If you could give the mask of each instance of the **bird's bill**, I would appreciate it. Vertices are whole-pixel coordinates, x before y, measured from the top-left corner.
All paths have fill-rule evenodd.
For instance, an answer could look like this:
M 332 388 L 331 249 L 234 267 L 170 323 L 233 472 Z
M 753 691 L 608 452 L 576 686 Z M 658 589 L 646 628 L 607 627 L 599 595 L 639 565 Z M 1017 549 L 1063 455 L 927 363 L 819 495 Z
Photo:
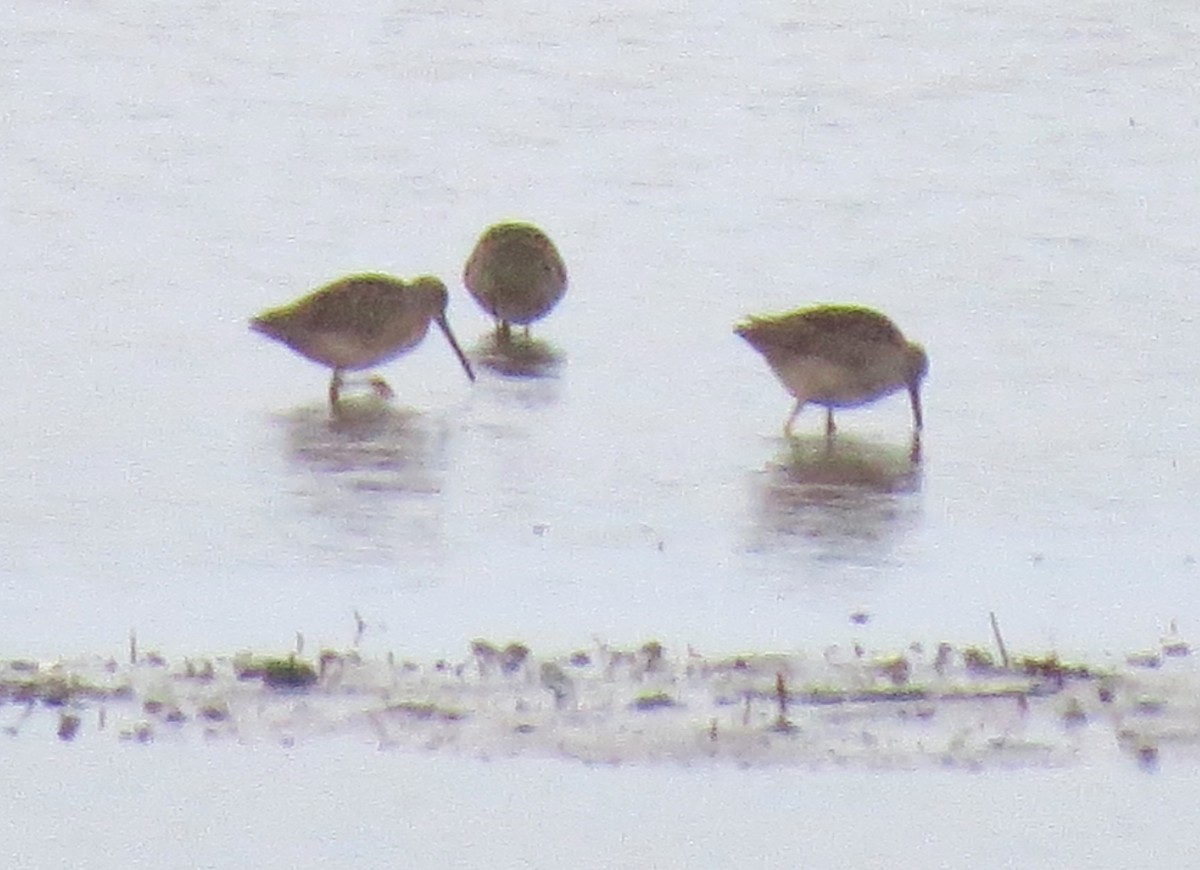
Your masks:
M 919 384 L 914 383 L 909 385 L 909 390 L 915 430 L 919 432 L 923 429 L 923 421 L 922 408 L 919 390 Z
M 475 375 L 469 362 L 453 334 L 447 321 L 444 316 L 438 316 L 437 322 L 459 360 L 470 381 L 475 381 Z

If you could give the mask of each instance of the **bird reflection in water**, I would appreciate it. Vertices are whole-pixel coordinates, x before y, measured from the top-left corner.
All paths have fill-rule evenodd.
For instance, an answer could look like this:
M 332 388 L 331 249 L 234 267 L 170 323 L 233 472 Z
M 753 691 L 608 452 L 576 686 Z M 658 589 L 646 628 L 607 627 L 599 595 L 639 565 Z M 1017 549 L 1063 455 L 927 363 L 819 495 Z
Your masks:
M 472 350 L 472 356 L 478 364 L 507 377 L 529 379 L 555 377 L 564 358 L 562 352 L 550 342 L 525 335 L 513 335 L 502 339 L 495 333 L 488 333 Z
M 394 407 L 372 393 L 344 400 L 339 416 L 331 418 L 314 407 L 299 408 L 286 416 L 290 457 L 296 462 L 319 474 L 351 474 L 364 488 L 434 493 L 441 489 L 436 477 L 442 466 L 441 437 L 431 429 L 429 416 L 413 410 Z
M 288 492 L 300 499 L 306 511 L 328 521 L 327 534 L 312 543 L 326 553 L 354 561 L 390 561 L 402 550 L 438 548 L 442 538 L 444 506 L 436 496 L 443 491 L 446 462 L 446 427 L 433 415 L 395 407 L 373 394 L 342 399 L 339 414 L 331 419 L 324 407 L 310 406 L 296 409 L 281 418 L 286 430 L 288 456 L 293 466 L 304 473 L 292 479 Z
M 800 542 L 806 547 L 816 547 L 818 558 L 842 562 L 875 563 L 883 561 L 896 538 L 915 524 L 919 504 L 912 496 L 921 489 L 921 475 L 916 438 L 910 450 L 844 436 L 835 440 L 816 436 L 788 438 L 783 454 L 765 468 L 761 489 L 759 527 L 763 549 L 789 548 Z

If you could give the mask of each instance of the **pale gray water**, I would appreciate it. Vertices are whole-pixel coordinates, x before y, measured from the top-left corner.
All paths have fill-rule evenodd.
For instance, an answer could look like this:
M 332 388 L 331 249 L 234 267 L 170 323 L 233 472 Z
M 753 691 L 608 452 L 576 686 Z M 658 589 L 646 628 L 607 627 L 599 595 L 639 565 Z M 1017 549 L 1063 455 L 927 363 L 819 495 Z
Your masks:
M 5 423 L 0 429 L 0 636 L 5 656 L 120 652 L 132 625 L 144 644 L 177 651 L 288 647 L 299 630 L 310 646 L 350 644 L 356 609 L 369 624 L 364 646 L 408 654 L 456 652 L 475 634 L 562 649 L 589 641 L 691 643 L 704 650 L 812 648 L 858 636 L 872 643 L 987 639 L 987 611 L 996 610 L 1012 646 L 1100 652 L 1150 644 L 1172 619 L 1192 632 L 1199 599 L 1196 321 L 1191 311 L 1200 211 L 1195 4 L 900 3 L 612 4 L 501 3 L 296 5 L 285 10 L 197 3 L 117 3 L 20 3 L 6 11 L 0 51 L 3 163 Z M 559 244 L 573 281 L 563 306 L 535 329 L 567 356 L 556 379 L 466 381 L 440 336 L 385 369 L 402 407 L 387 425 L 353 436 L 327 426 L 324 371 L 247 331 L 247 317 L 349 271 L 434 272 L 454 282 L 480 230 L 506 215 L 536 220 Z M 761 360 L 729 331 L 740 316 L 825 300 L 859 301 L 885 310 L 930 352 L 924 467 L 878 489 L 797 489 L 778 433 L 790 403 Z M 861 803 L 876 783 L 823 778 L 813 792 L 720 774 L 694 776 L 715 793 L 811 794 L 834 832 L 882 818 L 881 836 L 779 849 L 777 863 L 895 864 L 870 846 L 897 834 L 914 867 L 948 863 L 1024 843 L 1029 826 L 994 827 L 1032 791 L 1054 786 L 1066 843 L 1048 825 L 1016 866 L 1128 866 L 1171 833 L 1146 821 L 1145 779 L 1004 780 L 1012 799 L 945 786 L 911 827 L 888 816 L 913 794 L 908 779 L 894 779 L 895 801 Z M 690 801 L 685 821 L 654 839 L 621 840 L 667 866 L 733 843 L 733 856 L 753 855 L 792 819 L 737 803 L 739 828 L 718 844 L 688 833 L 719 830 L 730 809 L 688 778 L 662 793 L 640 776 L 613 786 L 597 823 L 610 832 L 644 832 L 638 805 L 617 814 L 626 792 Z M 900 398 L 841 417 L 842 432 L 888 470 L 908 444 L 908 406 Z M 74 846 L 33 825 L 19 843 L 40 867 L 96 849 L 131 866 L 146 856 L 119 835 Z M 471 768 L 467 817 L 532 768 Z M 342 865 L 404 849 L 400 828 L 348 843 Z M 450 322 L 470 346 L 489 324 L 456 284 Z M 587 843 L 541 826 L 548 866 L 570 863 Z M 164 831 L 181 815 L 234 827 L 220 801 L 149 819 Z M 1092 848 L 1124 807 L 1140 820 L 1112 852 Z M 517 834 L 463 847 L 515 865 Z M 423 794 L 395 797 L 413 826 L 441 804 Z M 221 778 L 232 803 L 264 802 L 257 785 Z M 271 837 L 247 848 L 260 866 L 288 864 Z M 72 806 L 107 801 L 109 777 L 96 773 Z M 534 792 L 528 818 L 549 819 L 565 798 Z M 224 843 L 203 836 L 198 860 L 220 864 Z M 308 794 L 326 786 L 294 770 L 282 779 Z M 209 790 L 198 772 L 178 769 L 179 788 Z M 917 836 L 940 820 L 960 838 Z M 800 431 L 819 432 L 820 414 L 809 411 Z M 460 829 L 456 812 L 428 830 Z M 947 811 L 956 798 L 984 810 Z
M 5 843 L 14 870 L 64 865 L 75 867 L 355 867 L 362 866 L 536 868 L 689 867 L 821 868 L 974 867 L 1059 869 L 1188 866 L 1195 861 L 1190 831 L 1198 782 L 1195 769 L 1167 771 L 1155 778 L 1130 770 L 1008 771 L 987 777 L 940 771 L 879 776 L 857 771 L 815 776 L 804 771 L 575 766 L 520 759 L 486 763 L 399 753 L 362 754 L 358 745 L 334 740 L 320 746 L 265 747 L 253 760 L 263 779 L 232 790 L 228 771 L 246 765 L 247 748 L 225 742 L 113 754 L 78 745 L 39 745 L 7 767 L 15 799 Z M 69 825 L 54 824 L 62 793 L 43 771 L 76 764 L 96 773 L 69 791 L 76 811 Z M 980 820 L 967 837 L 957 827 L 965 809 Z M 330 820 L 355 819 L 330 836 Z M 180 779 L 197 786 L 182 792 Z
M 130 625 L 149 643 L 180 649 L 289 644 L 296 630 L 315 643 L 345 646 L 357 608 L 381 649 L 456 653 L 473 634 L 559 647 L 590 639 L 687 641 L 707 649 L 794 647 L 847 639 L 849 612 L 869 611 L 868 640 L 986 639 L 989 609 L 1019 644 L 1109 650 L 1151 642 L 1172 618 L 1186 631 L 1198 605 L 1195 327 L 1190 308 L 1200 206 L 1192 31 L 1200 15 L 1184 3 L 1142 13 L 1090 2 L 1056 14 L 1037 4 L 890 4 L 875 13 L 837 4 L 760 4 L 734 16 L 715 4 L 608 11 L 602 4 L 400 7 L 378 1 L 347 15 L 327 3 L 285 12 L 198 4 L 148 10 L 141 4 L 23 6 L 11 12 L 3 51 L 4 117 L 11 133 L 5 166 L 7 421 L 1 432 L 4 546 L 0 632 L 11 650 L 39 654 L 119 648 Z M 469 346 L 489 328 L 457 280 L 477 233 L 505 215 L 536 220 L 559 242 L 572 282 L 563 306 L 534 330 L 566 354 L 557 378 L 466 382 L 440 336 L 383 370 L 400 394 L 395 424 L 350 437 L 329 431 L 323 403 L 326 372 L 245 329 L 247 316 L 352 270 L 438 273 L 453 284 L 451 323 Z M 930 350 L 924 468 L 896 492 L 798 490 L 778 468 L 788 396 L 730 327 L 740 316 L 827 299 L 881 307 Z M 842 413 L 842 432 L 885 461 L 908 444 L 907 404 L 898 396 L 871 410 Z M 799 430 L 818 433 L 821 413 L 809 409 Z

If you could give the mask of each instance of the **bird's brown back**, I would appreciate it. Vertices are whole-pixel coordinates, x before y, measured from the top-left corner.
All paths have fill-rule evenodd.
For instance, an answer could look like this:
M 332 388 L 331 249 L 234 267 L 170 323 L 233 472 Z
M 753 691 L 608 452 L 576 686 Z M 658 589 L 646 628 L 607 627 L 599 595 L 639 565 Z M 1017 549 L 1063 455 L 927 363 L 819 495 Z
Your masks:
M 818 357 L 840 365 L 861 365 L 866 355 L 887 347 L 904 347 L 907 343 L 903 335 L 889 318 L 871 309 L 848 305 L 827 305 L 774 316 L 752 317 L 736 328 L 737 333 L 768 359 L 780 357 Z

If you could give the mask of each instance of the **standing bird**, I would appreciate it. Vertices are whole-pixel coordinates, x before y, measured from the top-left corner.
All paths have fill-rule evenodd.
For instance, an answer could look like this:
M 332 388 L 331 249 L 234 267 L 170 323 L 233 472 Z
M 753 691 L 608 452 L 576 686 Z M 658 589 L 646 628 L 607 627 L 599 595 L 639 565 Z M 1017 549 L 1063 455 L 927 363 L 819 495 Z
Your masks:
M 826 434 L 831 437 L 836 430 L 832 408 L 857 407 L 907 387 L 910 398 L 916 435 L 923 426 L 919 388 L 928 368 L 928 358 L 921 345 L 907 341 L 891 319 L 869 308 L 850 305 L 823 305 L 774 316 L 753 316 L 735 327 L 735 332 L 764 356 L 778 378 L 797 401 L 783 429 L 786 436 L 792 435 L 792 425 L 804 405 L 809 402 L 827 407 Z
M 266 311 L 250 321 L 250 328 L 290 347 L 302 355 L 333 370 L 329 390 L 330 406 L 337 412 L 343 371 L 365 369 L 393 359 L 414 348 L 425 336 L 431 321 L 438 323 L 471 381 L 475 376 L 445 317 L 449 294 L 443 282 L 434 276 L 422 276 L 408 282 L 387 275 L 371 273 L 352 275 L 334 281 L 287 305 Z M 391 390 L 379 377 L 371 382 L 380 395 L 391 396 Z
M 567 278 L 565 266 L 554 244 L 544 232 L 531 224 L 522 222 L 502 222 L 489 227 L 479 239 L 465 266 L 463 280 L 468 290 L 480 305 L 496 322 L 496 337 L 502 343 L 509 343 L 512 323 L 524 326 L 527 338 L 529 324 L 545 316 L 558 302 L 566 292 Z

